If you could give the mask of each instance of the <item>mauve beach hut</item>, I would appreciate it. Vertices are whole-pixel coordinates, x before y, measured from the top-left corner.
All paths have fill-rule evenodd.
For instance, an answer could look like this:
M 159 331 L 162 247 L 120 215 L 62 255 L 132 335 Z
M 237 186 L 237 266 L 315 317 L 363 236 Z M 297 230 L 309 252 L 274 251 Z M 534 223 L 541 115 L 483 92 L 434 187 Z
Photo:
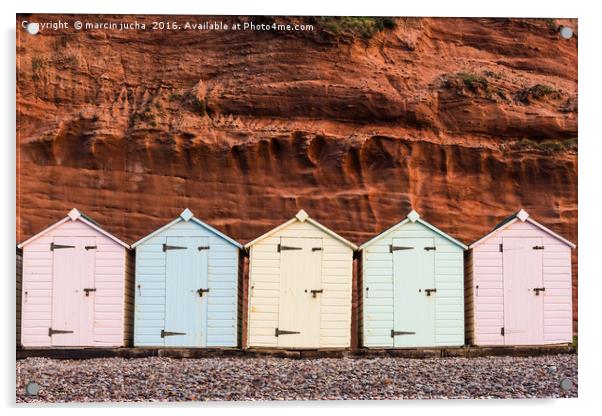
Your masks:
M 134 345 L 140 347 L 238 347 L 240 327 L 239 282 L 241 278 L 242 245 L 194 216 L 190 209 L 185 209 L 177 218 L 132 245 L 136 252 Z
M 68 216 L 17 246 L 22 250 L 22 293 L 21 342 L 23 347 L 119 347 L 128 345 L 131 341 L 132 330 L 130 322 L 133 310 L 133 303 L 131 295 L 133 275 L 131 269 L 128 245 L 101 228 L 97 223 L 74 208 L 69 212 Z
M 462 346 L 464 342 L 464 255 L 465 245 L 422 219 L 416 211 L 411 211 L 404 220 L 360 246 L 360 286 L 362 291 L 359 308 L 359 322 L 362 346 L 369 348 L 409 348 Z
M 522 209 L 501 222 L 488 234 L 470 245 L 466 265 L 466 291 L 467 343 L 481 346 L 494 345 L 537 345 L 570 343 L 572 339 L 572 307 L 571 252 L 575 245 L 531 218 L 527 212 Z

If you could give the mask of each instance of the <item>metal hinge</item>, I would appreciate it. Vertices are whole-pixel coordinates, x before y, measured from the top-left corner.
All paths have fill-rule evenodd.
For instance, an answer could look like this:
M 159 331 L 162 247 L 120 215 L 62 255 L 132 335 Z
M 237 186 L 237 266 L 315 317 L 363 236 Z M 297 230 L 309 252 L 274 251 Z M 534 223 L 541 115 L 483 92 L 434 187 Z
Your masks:
M 299 331 L 295 331 L 281 330 L 278 328 L 276 328 L 275 331 L 275 336 L 277 337 L 281 335 L 297 334 L 301 334 L 300 333 Z
M 318 251 L 322 251 L 324 249 L 321 247 L 313 247 L 312 250 L 312 252 Z
M 197 294 L 198 293 L 200 297 L 203 297 L 203 293 L 207 293 L 211 290 L 208 288 L 205 289 L 201 288 L 197 290 Z
M 97 289 L 95 288 L 84 288 L 83 291 L 85 292 L 85 296 L 89 296 L 89 292 L 96 292 Z
M 84 247 L 86 250 L 97 249 L 97 246 L 95 245 L 93 246 L 86 246 Z
M 62 249 L 71 248 L 75 248 L 75 246 L 69 245 L 63 245 L 52 243 L 50 245 L 50 250 L 53 251 L 56 249 Z
M 406 331 L 396 331 L 392 329 L 391 332 L 391 338 L 394 338 L 395 336 L 402 335 L 412 335 L 416 334 L 416 332 Z
M 536 296 L 539 296 L 540 292 L 545 292 L 545 287 L 540 287 L 542 288 L 533 288 L 533 291 L 535 291 Z
M 431 293 L 437 292 L 437 289 L 435 288 L 428 288 L 430 289 L 425 289 L 426 294 L 427 296 L 431 296 Z
M 173 332 L 169 331 L 161 330 L 161 338 L 163 338 L 168 336 L 185 335 L 187 334 L 185 333 L 177 332 Z
M 302 247 L 284 246 L 286 245 L 278 244 L 278 246 L 277 251 L 280 252 L 284 250 L 302 250 Z
M 58 330 L 50 328 L 48 330 L 48 335 L 49 337 L 55 334 L 63 334 L 72 333 L 75 331 L 67 330 Z
M 198 251 L 207 250 L 211 249 L 210 248 L 210 246 L 198 246 Z
M 311 294 L 312 292 L 312 297 L 316 298 L 316 295 L 319 293 L 323 293 L 323 289 L 318 289 L 320 290 L 310 290 Z
M 435 250 L 436 250 L 436 246 L 430 246 L 428 247 L 424 247 L 424 250 L 428 251 Z
M 537 245 L 532 247 L 534 248 L 532 249 L 537 250 L 543 250 L 544 248 L 544 246 L 539 246 Z
M 187 249 L 187 247 L 181 246 L 175 246 L 164 244 L 163 245 L 163 252 L 167 251 L 168 250 L 176 250 Z
M 499 252 L 503 252 L 504 251 L 503 249 L 503 245 L 501 242 L 499 245 Z
M 410 250 L 411 250 L 415 248 L 416 247 L 403 246 L 399 246 L 389 245 L 390 253 L 394 252 L 392 251 Z
M 505 328 L 503 327 L 501 327 L 501 336 L 505 336 Z

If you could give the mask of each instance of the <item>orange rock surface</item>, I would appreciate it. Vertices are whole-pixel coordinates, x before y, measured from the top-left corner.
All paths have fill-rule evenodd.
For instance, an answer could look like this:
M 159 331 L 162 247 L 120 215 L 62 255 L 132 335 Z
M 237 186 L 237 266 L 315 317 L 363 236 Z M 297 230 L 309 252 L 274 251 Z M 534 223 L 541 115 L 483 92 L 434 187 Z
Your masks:
M 74 206 L 126 241 L 133 242 L 174 218 L 187 206 L 203 220 L 245 243 L 304 209 L 314 218 L 357 244 L 401 220 L 413 207 L 428 221 L 468 244 L 484 235 L 502 218 L 522 207 L 544 225 L 577 242 L 577 38 L 561 39 L 557 27 L 568 24 L 577 33 L 577 21 L 557 19 L 491 19 L 397 18 L 395 27 L 384 29 L 367 38 L 351 34 L 336 35 L 324 28 L 308 32 L 248 31 L 150 31 L 153 17 L 136 16 L 148 26 L 145 31 L 91 30 L 45 30 L 35 36 L 17 30 L 17 241 L 22 241 L 65 215 Z M 133 21 L 135 17 L 18 15 L 19 21 Z M 303 18 L 197 17 L 193 20 L 301 22 Z M 577 256 L 574 252 L 574 290 L 576 319 Z M 169 16 L 165 20 L 184 22 L 191 17 Z

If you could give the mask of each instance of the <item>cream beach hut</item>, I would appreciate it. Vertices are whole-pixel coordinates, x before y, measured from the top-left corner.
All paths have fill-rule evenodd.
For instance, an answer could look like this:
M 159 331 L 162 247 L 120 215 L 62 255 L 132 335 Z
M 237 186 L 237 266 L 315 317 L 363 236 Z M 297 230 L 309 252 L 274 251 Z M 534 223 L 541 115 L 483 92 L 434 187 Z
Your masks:
M 494 230 L 471 245 L 466 264 L 467 342 L 474 345 L 534 345 L 568 343 L 572 341 L 572 312 L 571 249 L 575 248 L 574 244 L 532 219 L 527 212 L 522 209 L 497 225 Z
M 128 245 L 104 230 L 95 221 L 73 208 L 65 218 L 17 246 L 22 249 L 22 293 L 21 342 L 24 347 L 118 347 L 128 345 L 131 341 L 132 330 L 130 321 L 133 312 L 131 263 L 128 254 Z
M 465 245 L 422 219 L 415 210 L 402 221 L 360 246 L 361 264 L 359 268 L 362 294 L 360 298 L 359 317 L 362 346 L 369 348 L 406 348 L 460 346 L 464 344 L 464 269 L 463 265 Z
M 250 262 L 248 304 L 247 347 L 303 349 L 350 348 L 353 257 L 356 246 L 311 218 L 302 209 L 291 219 L 244 246 L 249 250 Z

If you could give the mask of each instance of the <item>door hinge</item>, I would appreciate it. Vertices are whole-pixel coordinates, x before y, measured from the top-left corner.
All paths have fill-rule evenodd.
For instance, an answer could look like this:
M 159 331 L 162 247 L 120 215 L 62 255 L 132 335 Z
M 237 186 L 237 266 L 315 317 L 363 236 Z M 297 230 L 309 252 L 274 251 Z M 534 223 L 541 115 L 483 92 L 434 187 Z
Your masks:
M 62 249 L 71 248 L 75 248 L 75 246 L 69 245 L 64 245 L 56 244 L 52 242 L 50 245 L 50 250 L 53 251 L 56 249 Z
M 65 334 L 72 333 L 75 331 L 67 330 L 58 330 L 50 328 L 48 330 L 48 335 L 49 337 L 55 334 Z
M 295 331 L 281 330 L 278 328 L 276 328 L 275 331 L 275 336 L 277 337 L 281 335 L 297 334 L 301 334 L 300 333 L 299 331 Z
M 312 292 L 312 297 L 315 298 L 318 293 L 323 293 L 323 289 L 318 289 L 320 290 L 310 290 L 311 294 Z
M 207 250 L 211 249 L 210 248 L 210 246 L 198 246 L 198 251 Z
M 540 246 L 536 245 L 537 246 L 533 246 L 533 250 L 544 250 L 544 246 Z
M 503 327 L 501 327 L 501 336 L 505 336 L 505 328 Z
M 391 333 L 391 338 L 394 338 L 395 336 L 402 335 L 412 335 L 416 334 L 416 332 L 406 331 L 396 331 L 392 329 L 390 335 Z
M 95 245 L 93 246 L 86 246 L 84 247 L 86 250 L 97 249 L 97 246 Z
M 286 250 L 302 250 L 302 247 L 284 246 L 286 245 L 278 244 L 278 246 L 277 251 L 280 252 Z
M 429 251 L 436 250 L 436 246 L 432 246 L 428 247 L 424 247 L 424 250 Z
M 83 291 L 85 292 L 85 296 L 88 297 L 90 292 L 96 292 L 97 289 L 95 288 L 84 288 Z
M 433 293 L 437 292 L 437 289 L 435 288 L 428 288 L 430 289 L 425 289 L 426 294 L 427 296 L 431 296 L 431 293 Z
M 197 290 L 197 294 L 198 293 L 200 297 L 203 297 L 203 293 L 207 293 L 211 290 L 208 288 L 205 289 L 201 288 Z
M 177 332 L 173 332 L 169 331 L 161 330 L 161 338 L 163 338 L 169 336 L 186 335 L 186 333 Z
M 178 250 L 187 249 L 187 247 L 181 246 L 175 246 L 164 244 L 163 245 L 163 252 L 165 252 L 168 250 Z
M 395 246 L 391 244 L 389 247 L 391 253 L 395 251 L 407 250 L 411 250 L 415 248 L 416 247 L 402 246 Z
M 499 245 L 499 252 L 503 252 L 504 251 L 503 249 L 503 245 L 501 242 Z
M 540 292 L 545 292 L 545 287 L 540 287 L 542 288 L 533 288 L 533 291 L 535 291 L 536 296 L 539 296 Z
M 312 252 L 318 251 L 322 251 L 324 249 L 321 247 L 313 247 L 312 250 Z

